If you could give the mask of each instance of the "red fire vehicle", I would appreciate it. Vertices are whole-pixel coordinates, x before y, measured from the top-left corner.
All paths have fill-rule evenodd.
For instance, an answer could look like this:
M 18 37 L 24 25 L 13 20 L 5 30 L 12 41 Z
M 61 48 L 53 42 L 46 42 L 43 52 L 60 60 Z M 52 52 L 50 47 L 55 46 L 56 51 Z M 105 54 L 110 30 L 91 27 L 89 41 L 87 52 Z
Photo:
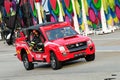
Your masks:
M 56 70 L 61 68 L 63 62 L 80 58 L 85 58 L 87 62 L 88 61 L 93 61 L 95 58 L 95 46 L 93 42 L 89 37 L 78 34 L 70 24 L 66 22 L 60 22 L 56 23 L 56 22 L 54 23 L 48 23 L 40 24 L 26 28 L 23 28 L 20 32 L 19 37 L 17 37 L 15 42 L 17 57 L 20 61 L 23 61 L 24 66 L 26 70 L 32 70 L 34 67 L 34 63 L 37 62 L 46 62 L 50 64 L 52 68 L 52 69 Z M 35 35 L 39 35 L 36 37 L 35 39 Z

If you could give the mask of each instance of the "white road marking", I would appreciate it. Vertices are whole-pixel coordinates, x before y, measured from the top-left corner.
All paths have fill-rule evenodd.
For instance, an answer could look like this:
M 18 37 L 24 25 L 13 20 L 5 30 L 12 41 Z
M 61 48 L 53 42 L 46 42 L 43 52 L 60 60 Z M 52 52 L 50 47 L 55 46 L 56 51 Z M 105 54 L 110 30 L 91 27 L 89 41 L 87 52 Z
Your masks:
M 15 56 L 13 55 L 17 53 L 13 53 L 11 54 L 0 54 L 0 57 L 9 56 Z
M 120 38 L 103 38 L 105 39 L 102 38 L 100 39 L 91 39 L 94 40 L 103 40 L 101 41 L 106 40 L 120 40 Z
M 96 52 L 119 52 L 120 54 L 120 50 L 96 50 Z

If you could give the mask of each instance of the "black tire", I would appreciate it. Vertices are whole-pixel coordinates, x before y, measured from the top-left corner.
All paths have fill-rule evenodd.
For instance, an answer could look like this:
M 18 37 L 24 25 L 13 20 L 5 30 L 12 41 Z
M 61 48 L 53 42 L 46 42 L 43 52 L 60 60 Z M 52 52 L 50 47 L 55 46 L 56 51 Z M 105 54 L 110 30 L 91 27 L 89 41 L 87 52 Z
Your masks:
M 62 66 L 61 62 L 59 61 L 58 60 L 56 56 L 53 52 L 51 52 L 50 57 L 50 63 L 53 70 L 57 70 L 61 68 Z
M 34 69 L 34 64 L 33 63 L 28 61 L 28 59 L 27 54 L 23 54 L 23 59 L 22 57 L 23 61 L 23 64 L 26 70 L 30 70 Z
M 86 60 L 87 61 L 93 61 L 95 58 L 95 52 L 94 54 L 88 55 L 87 54 L 85 58 Z

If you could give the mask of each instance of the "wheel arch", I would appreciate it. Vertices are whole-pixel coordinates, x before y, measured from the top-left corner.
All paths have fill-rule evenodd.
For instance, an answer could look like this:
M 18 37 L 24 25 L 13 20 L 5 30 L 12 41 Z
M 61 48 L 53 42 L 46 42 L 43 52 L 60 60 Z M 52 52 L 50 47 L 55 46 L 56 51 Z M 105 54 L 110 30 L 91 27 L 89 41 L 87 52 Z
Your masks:
M 23 48 L 22 48 L 20 53 L 21 57 L 22 62 L 23 60 L 23 54 L 27 54 L 26 50 Z
M 21 59 L 23 62 L 23 57 L 22 59 L 23 54 L 26 54 L 30 63 L 31 62 L 33 61 L 33 58 L 31 54 L 29 53 L 27 53 L 26 49 L 22 48 L 20 53 Z
M 49 50 L 47 55 L 48 55 L 46 59 L 46 62 L 49 63 L 50 63 L 50 56 L 52 52 L 56 55 L 54 50 L 51 49 Z

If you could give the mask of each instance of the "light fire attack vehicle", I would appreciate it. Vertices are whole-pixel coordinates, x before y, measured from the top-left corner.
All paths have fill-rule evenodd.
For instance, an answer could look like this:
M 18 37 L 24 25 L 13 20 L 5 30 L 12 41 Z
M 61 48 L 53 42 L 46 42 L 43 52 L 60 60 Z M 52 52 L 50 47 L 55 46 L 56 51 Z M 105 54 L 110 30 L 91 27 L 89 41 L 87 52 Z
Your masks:
M 16 48 L 16 54 L 18 59 L 23 62 L 24 66 L 26 70 L 30 70 L 34 69 L 34 63 L 37 62 L 46 62 L 51 65 L 52 69 L 55 70 L 59 69 L 62 67 L 62 63 L 67 61 L 81 58 L 85 58 L 86 61 L 93 61 L 95 58 L 95 46 L 93 42 L 89 37 L 78 34 L 70 24 L 71 23 L 63 22 L 57 22 L 59 23 L 53 22 L 55 23 L 47 23 L 35 25 L 36 26 L 31 26 L 27 28 L 23 28 L 20 32 L 20 36 L 16 38 L 15 44 Z M 36 31 L 39 36 L 35 39 L 34 37 L 36 37 L 33 35 L 35 35 L 34 31 Z M 40 39 L 36 40 L 38 38 Z M 35 40 L 33 41 L 34 38 Z

